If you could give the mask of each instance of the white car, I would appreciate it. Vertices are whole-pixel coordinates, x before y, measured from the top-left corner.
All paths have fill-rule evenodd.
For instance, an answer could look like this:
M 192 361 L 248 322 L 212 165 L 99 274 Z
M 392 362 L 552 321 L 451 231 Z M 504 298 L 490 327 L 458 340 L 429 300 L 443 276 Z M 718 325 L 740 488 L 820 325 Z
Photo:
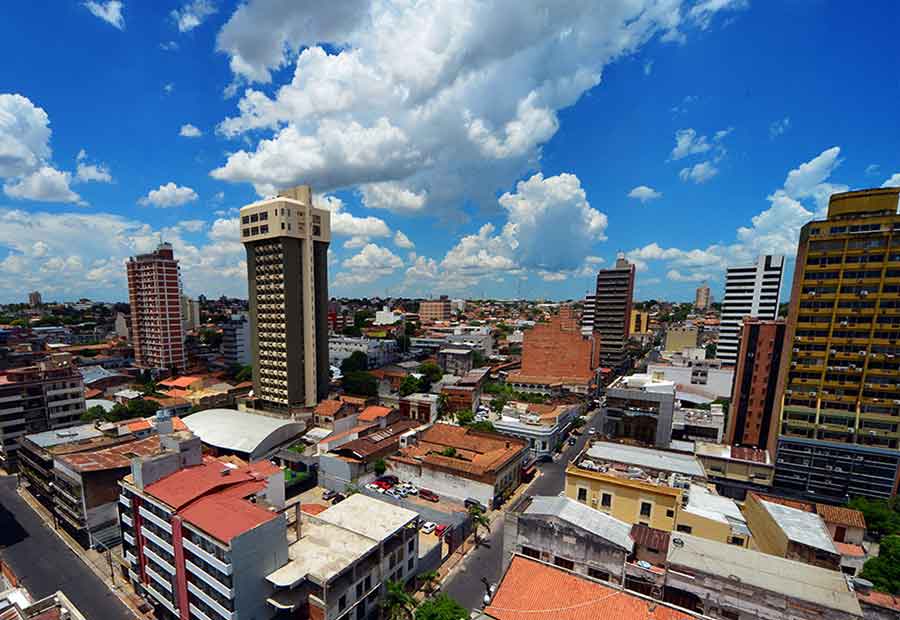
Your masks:
M 597 431 L 596 430 L 595 428 L 591 428 L 588 430 L 588 434 L 591 435 L 595 435 Z
M 413 485 L 409 483 L 405 483 L 404 487 L 403 487 L 407 494 L 412 495 L 417 495 L 418 493 L 418 488 Z
M 422 524 L 420 531 L 425 534 L 429 534 L 433 532 L 436 528 L 436 523 L 428 521 Z

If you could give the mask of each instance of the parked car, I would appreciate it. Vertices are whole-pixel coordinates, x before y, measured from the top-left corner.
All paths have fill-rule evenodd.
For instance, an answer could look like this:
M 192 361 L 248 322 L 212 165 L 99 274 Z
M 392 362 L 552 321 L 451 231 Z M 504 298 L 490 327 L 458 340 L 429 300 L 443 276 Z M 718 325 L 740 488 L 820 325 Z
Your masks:
M 588 434 L 591 435 L 595 435 L 597 431 L 596 430 L 595 428 L 592 428 L 588 429 Z
M 401 499 L 404 497 L 395 489 L 393 488 L 386 491 L 385 494 L 395 498 L 397 499 Z
M 483 512 L 487 512 L 487 508 L 479 501 L 473 498 L 467 498 L 464 502 L 464 506 L 468 509 L 473 508 L 477 508 Z
M 577 441 L 577 438 L 575 437 L 570 437 L 568 440 L 568 444 L 571 445 L 576 445 Z
M 438 538 L 442 538 L 445 533 L 447 532 L 449 526 L 442 524 L 439 525 L 437 525 L 435 529 L 435 533 Z
M 408 494 L 413 495 L 417 495 L 419 492 L 418 488 L 411 484 L 407 483 L 407 484 L 404 488 L 404 489 Z
M 377 491 L 381 490 L 383 493 L 383 489 L 376 484 L 374 483 L 369 483 L 365 485 L 365 488 L 375 491 Z
M 425 534 L 429 534 L 435 531 L 437 525 L 433 522 L 428 521 L 422 524 L 420 531 Z
M 376 479 L 376 482 L 380 482 L 379 481 L 387 483 L 392 486 L 398 484 L 399 480 L 397 476 L 391 475 L 385 475 Z
M 326 501 L 328 501 L 332 499 L 339 494 L 337 493 L 339 492 L 332 490 L 326 490 L 322 495 L 322 499 Z
M 373 484 L 384 490 L 386 490 L 391 489 L 393 485 L 392 484 L 385 481 L 378 479 L 380 480 L 376 480 Z
M 418 493 L 419 497 L 428 501 L 433 502 L 438 502 L 440 498 L 437 494 L 427 489 L 419 489 Z
M 331 501 L 332 505 L 338 504 L 339 503 L 345 499 L 345 495 L 338 493 L 331 498 Z

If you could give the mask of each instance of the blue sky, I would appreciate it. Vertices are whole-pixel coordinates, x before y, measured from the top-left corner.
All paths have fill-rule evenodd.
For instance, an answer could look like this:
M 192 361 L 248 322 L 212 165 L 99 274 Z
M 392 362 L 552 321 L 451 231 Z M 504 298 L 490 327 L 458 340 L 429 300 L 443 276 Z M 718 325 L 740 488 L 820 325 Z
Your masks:
M 282 186 L 308 181 L 334 217 L 329 276 L 332 295 L 430 295 L 568 298 L 585 294 L 595 272 L 622 251 L 638 264 L 637 298 L 689 299 L 703 280 L 721 297 L 724 267 L 769 252 L 793 254 L 800 226 L 823 210 L 832 191 L 900 183 L 900 82 L 896 41 L 900 10 L 891 2 L 858 4 L 805 0 L 772 3 L 736 0 L 615 0 L 596 2 L 519 2 L 345 0 L 324 5 L 280 0 L 143 2 L 36 0 L 7 8 L 0 26 L 0 184 L 0 302 L 21 300 L 34 288 L 50 299 L 125 299 L 124 259 L 153 247 L 160 237 L 173 242 L 181 262 L 186 293 L 246 295 L 244 254 L 237 237 L 235 209 Z

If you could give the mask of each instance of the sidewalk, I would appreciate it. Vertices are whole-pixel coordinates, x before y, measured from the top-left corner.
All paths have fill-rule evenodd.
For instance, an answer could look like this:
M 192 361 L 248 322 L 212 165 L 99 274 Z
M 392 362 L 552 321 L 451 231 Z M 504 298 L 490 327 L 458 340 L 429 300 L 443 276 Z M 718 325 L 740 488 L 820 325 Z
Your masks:
M 129 584 L 120 576 L 116 576 L 110 572 L 110 563 L 105 555 L 93 549 L 85 549 L 67 533 L 64 529 L 55 527 L 53 515 L 24 488 L 20 486 L 17 490 L 18 494 L 57 536 L 77 556 L 91 569 L 137 618 L 153 618 L 152 610 L 146 614 L 141 612 L 138 606 L 142 602 L 140 597 L 134 593 Z M 112 571 L 122 563 L 121 548 L 112 549 Z

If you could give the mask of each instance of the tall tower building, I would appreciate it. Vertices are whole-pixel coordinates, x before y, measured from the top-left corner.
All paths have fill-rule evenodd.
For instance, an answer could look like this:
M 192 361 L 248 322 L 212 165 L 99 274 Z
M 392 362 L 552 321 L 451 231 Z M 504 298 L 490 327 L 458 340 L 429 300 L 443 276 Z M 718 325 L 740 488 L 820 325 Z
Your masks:
M 830 199 L 826 219 L 807 223 L 801 231 L 789 309 L 787 343 L 779 378 L 781 436 L 777 448 L 776 484 L 808 496 L 843 499 L 849 496 L 889 497 L 896 493 L 900 458 L 900 216 L 897 212 L 900 188 L 884 188 L 833 194 Z
M 739 351 L 734 377 L 726 438 L 727 444 L 767 449 L 774 459 L 778 433 L 777 404 L 777 380 L 782 357 L 786 325 L 784 320 L 764 321 L 752 318 L 743 320 Z
M 635 266 L 627 261 L 622 253 L 619 253 L 615 267 L 599 271 L 597 278 L 594 318 L 594 329 L 600 333 L 600 362 L 602 366 L 618 371 L 622 370 L 626 360 L 625 351 L 629 336 L 635 275 Z
M 784 256 L 760 256 L 755 264 L 728 268 L 722 308 L 719 337 L 716 356 L 724 364 L 735 365 L 737 358 L 741 325 L 744 318 L 748 316 L 765 320 L 773 320 L 777 318 L 784 262 Z
M 28 302 L 30 307 L 34 308 L 42 306 L 42 297 L 40 291 L 34 291 L 29 293 L 28 298 Z
M 594 331 L 596 296 L 593 294 L 586 295 L 583 303 L 583 307 L 580 324 L 581 326 L 581 332 L 583 336 L 590 336 Z
M 131 341 L 134 347 L 136 366 L 148 369 L 168 369 L 175 373 L 183 372 L 186 365 L 181 309 L 181 282 L 178 262 L 174 257 L 171 244 L 161 243 L 154 252 L 131 257 L 127 264 L 127 273 L 131 314 Z
M 694 306 L 698 310 L 707 310 L 710 305 L 710 289 L 708 285 L 704 284 L 696 289 L 695 300 Z
M 327 251 L 330 240 L 330 211 L 313 208 L 310 186 L 299 186 L 282 192 L 278 196 L 248 205 L 241 209 L 241 238 L 247 253 L 247 260 L 254 390 L 255 397 L 264 408 L 285 411 L 292 407 L 313 407 L 327 394 L 329 384 Z

